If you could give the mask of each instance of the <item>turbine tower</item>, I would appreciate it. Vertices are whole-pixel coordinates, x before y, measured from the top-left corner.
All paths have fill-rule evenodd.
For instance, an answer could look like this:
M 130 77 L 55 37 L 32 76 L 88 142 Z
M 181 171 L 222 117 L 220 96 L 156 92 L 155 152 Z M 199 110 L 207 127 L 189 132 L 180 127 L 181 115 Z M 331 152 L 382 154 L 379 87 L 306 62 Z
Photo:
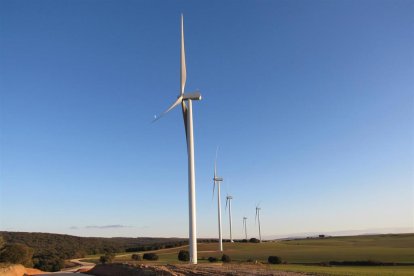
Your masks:
M 201 100 L 201 95 L 198 91 L 191 93 L 185 93 L 186 73 L 185 48 L 184 47 L 184 30 L 183 15 L 181 15 L 181 61 L 180 84 L 180 90 L 176 101 L 166 110 L 154 119 L 153 122 L 157 120 L 176 107 L 181 104 L 186 135 L 188 159 L 188 174 L 189 208 L 189 243 L 190 263 L 197 264 L 197 247 L 196 224 L 196 216 L 195 175 L 194 152 L 193 126 L 192 103 L 193 100 Z
M 243 225 L 245 234 L 245 238 L 247 241 L 247 220 L 248 218 L 247 217 L 243 217 Z
M 227 194 L 226 201 L 226 210 L 227 208 L 227 203 L 229 206 L 229 217 L 230 233 L 230 242 L 234 242 L 232 238 L 232 221 L 231 204 L 231 200 L 233 199 L 232 196 L 228 195 Z
M 261 209 L 257 204 L 256 208 L 256 212 L 255 221 L 258 221 L 259 237 L 261 243 L 262 241 L 261 232 L 260 217 L 260 211 Z
M 223 251 L 222 236 L 221 214 L 221 200 L 220 185 L 223 180 L 223 178 L 217 176 L 217 162 L 218 146 L 216 152 L 216 157 L 214 167 L 214 174 L 213 183 L 214 181 L 213 188 L 213 199 L 214 197 L 214 192 L 216 184 L 218 188 L 218 194 L 217 192 L 218 198 L 218 218 L 219 238 L 219 249 L 221 252 Z

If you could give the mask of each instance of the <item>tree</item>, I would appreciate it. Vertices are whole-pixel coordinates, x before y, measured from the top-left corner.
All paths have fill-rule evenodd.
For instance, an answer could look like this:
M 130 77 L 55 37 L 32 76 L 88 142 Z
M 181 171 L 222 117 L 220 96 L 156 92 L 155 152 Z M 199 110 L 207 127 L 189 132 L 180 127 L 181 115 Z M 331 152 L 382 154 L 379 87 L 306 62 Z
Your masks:
M 52 272 L 61 270 L 64 266 L 64 260 L 62 257 L 55 253 L 48 252 L 48 253 L 41 254 L 35 255 L 33 259 L 34 267 L 41 270 L 45 271 L 49 271 Z
M 190 258 L 189 253 L 187 250 L 180 250 L 178 255 L 178 259 L 181 261 L 189 261 Z
M 142 258 L 140 254 L 132 254 L 131 259 L 135 261 L 141 261 L 142 259 Z
M 153 253 L 146 253 L 143 255 L 143 259 L 148 260 L 158 260 L 158 258 L 159 258 L 157 254 Z
M 0 235 L 0 252 L 3 247 L 4 247 L 5 243 L 3 238 L 4 237 Z
M 223 262 L 227 263 L 231 262 L 231 259 L 229 255 L 223 254 L 221 260 Z
M 249 241 L 249 242 L 254 243 L 259 243 L 260 241 L 256 238 L 251 238 Z
M 102 264 L 111 263 L 115 257 L 116 256 L 112 253 L 106 253 L 106 254 L 100 257 L 100 261 Z
M 282 261 L 280 257 L 276 256 L 269 256 L 268 259 L 268 263 L 273 264 L 280 264 Z
M 6 262 L 16 264 L 21 264 L 27 267 L 32 267 L 33 265 L 32 261 L 33 253 L 33 249 L 23 244 L 15 243 L 11 244 L 7 244 L 3 249 L 0 254 L 0 262 Z

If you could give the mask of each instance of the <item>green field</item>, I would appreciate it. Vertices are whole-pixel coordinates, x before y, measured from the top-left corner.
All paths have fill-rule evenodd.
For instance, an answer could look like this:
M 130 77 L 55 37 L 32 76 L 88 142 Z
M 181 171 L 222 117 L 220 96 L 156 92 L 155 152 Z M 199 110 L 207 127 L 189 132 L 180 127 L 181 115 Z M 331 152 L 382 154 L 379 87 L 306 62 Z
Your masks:
M 381 235 L 338 237 L 315 239 L 302 239 L 286 241 L 278 241 L 258 243 L 224 243 L 224 253 L 230 255 L 233 261 L 239 262 L 256 261 L 265 263 L 270 255 L 280 256 L 282 260 L 288 263 L 283 265 L 270 265 L 269 268 L 279 270 L 303 272 L 331 275 L 414 275 L 414 266 L 384 266 L 366 267 L 344 266 L 327 267 L 314 265 L 303 265 L 306 264 L 314 264 L 332 261 L 363 261 L 370 260 L 382 262 L 404 264 L 414 264 L 414 234 L 400 234 L 396 235 Z M 218 247 L 216 243 L 206 243 L 198 245 L 198 257 L 200 262 L 207 262 L 208 256 L 220 257 L 221 253 L 216 251 Z M 177 254 L 180 249 L 188 249 L 185 247 L 180 248 L 174 248 L 155 251 L 159 256 L 159 261 L 150 263 L 157 263 L 161 264 L 172 263 L 178 263 Z M 131 254 L 122 253 L 117 255 L 115 261 L 131 261 Z

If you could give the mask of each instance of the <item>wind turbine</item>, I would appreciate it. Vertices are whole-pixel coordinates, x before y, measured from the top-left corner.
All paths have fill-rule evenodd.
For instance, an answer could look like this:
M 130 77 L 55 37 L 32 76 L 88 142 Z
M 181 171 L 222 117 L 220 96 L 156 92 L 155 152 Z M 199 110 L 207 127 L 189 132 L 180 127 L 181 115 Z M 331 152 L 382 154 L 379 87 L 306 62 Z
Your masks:
M 231 205 L 231 201 L 233 198 L 232 196 L 228 195 L 227 194 L 226 201 L 226 210 L 227 208 L 227 203 L 229 206 L 229 214 L 230 236 L 230 242 L 234 242 L 232 238 L 232 220 Z
M 197 248 L 196 225 L 196 212 L 195 179 L 194 149 L 193 126 L 192 103 L 193 100 L 201 100 L 201 95 L 198 91 L 191 93 L 184 93 L 186 80 L 186 64 L 185 59 L 184 36 L 184 30 L 183 15 L 181 15 L 181 69 L 180 90 L 176 101 L 166 110 L 154 119 L 153 122 L 157 120 L 176 107 L 181 104 L 186 135 L 188 159 L 188 179 L 189 201 L 189 243 L 190 263 L 197 264 Z M 188 107 L 186 104 L 187 101 Z
M 247 241 L 247 220 L 248 218 L 247 217 L 243 217 L 243 225 L 245 234 L 245 238 Z
M 260 242 L 262 242 L 261 232 L 260 217 L 260 213 L 261 207 L 260 209 L 259 205 L 256 206 L 256 211 L 255 222 L 258 221 L 259 234 Z
M 217 192 L 218 198 L 218 218 L 219 238 L 219 250 L 223 252 L 222 235 L 221 214 L 221 202 L 220 185 L 223 180 L 223 178 L 217 176 L 217 162 L 218 146 L 216 150 L 216 155 L 214 167 L 214 175 L 213 182 L 214 180 L 213 189 L 213 199 L 214 197 L 214 192 L 216 184 L 218 188 L 218 194 Z

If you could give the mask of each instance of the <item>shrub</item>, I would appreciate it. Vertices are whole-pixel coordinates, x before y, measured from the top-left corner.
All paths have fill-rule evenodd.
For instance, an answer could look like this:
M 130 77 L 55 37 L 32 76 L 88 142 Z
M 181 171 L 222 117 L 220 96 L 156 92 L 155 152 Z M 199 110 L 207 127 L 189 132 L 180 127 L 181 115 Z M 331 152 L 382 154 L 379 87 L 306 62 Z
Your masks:
M 273 264 L 281 264 L 282 261 L 280 257 L 276 256 L 269 256 L 268 259 L 268 263 Z
M 221 260 L 223 262 L 227 263 L 231 262 L 231 259 L 229 255 L 223 254 Z
M 146 253 L 143 255 L 143 259 L 148 260 L 158 260 L 158 258 L 159 258 L 157 254 L 153 253 Z
M 32 259 L 34 250 L 31 248 L 23 244 L 17 243 L 13 243 L 15 244 L 7 244 L 2 250 L 0 254 L 0 262 L 6 262 L 14 264 L 21 264 L 27 267 L 32 267 L 33 263 L 32 264 Z
M 36 255 L 33 259 L 34 267 L 41 270 L 46 271 L 52 272 L 59 271 L 63 268 L 64 268 L 64 259 L 57 254 L 52 253 L 48 253 L 46 254 L 42 254 Z
M 101 256 L 99 260 L 102 264 L 111 263 L 115 257 L 115 255 L 111 253 L 106 253 L 105 255 Z
M 185 250 L 180 250 L 178 255 L 178 259 L 181 261 L 189 261 L 190 259 L 189 252 Z
M 258 243 L 261 241 L 255 238 L 251 238 L 249 241 L 249 242 L 254 243 Z
M 140 254 L 132 254 L 131 259 L 135 261 L 141 261 L 142 259 L 142 258 Z
M 219 260 L 215 257 L 209 257 L 208 260 L 210 262 L 216 262 Z

